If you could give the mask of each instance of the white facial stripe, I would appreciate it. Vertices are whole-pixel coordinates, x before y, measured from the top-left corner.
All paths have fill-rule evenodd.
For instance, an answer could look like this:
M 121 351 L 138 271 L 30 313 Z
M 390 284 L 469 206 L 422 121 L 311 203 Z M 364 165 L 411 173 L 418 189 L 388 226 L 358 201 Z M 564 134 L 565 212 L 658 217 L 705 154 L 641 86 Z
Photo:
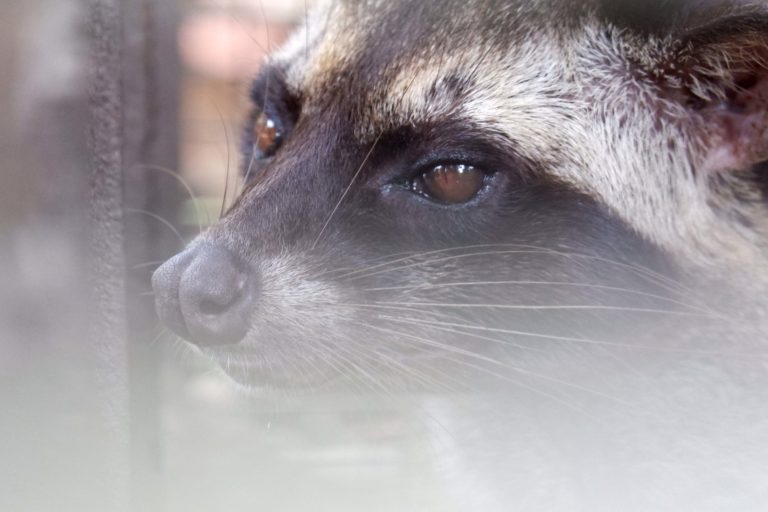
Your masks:
M 381 126 L 435 121 L 453 114 L 508 136 L 523 157 L 542 164 L 547 172 L 595 198 L 648 239 L 678 254 L 705 260 L 714 255 L 723 256 L 723 247 L 729 247 L 727 256 L 739 261 L 758 258 L 750 233 L 737 228 L 713 208 L 707 180 L 695 171 L 705 167 L 701 137 L 673 119 L 691 115 L 674 102 L 664 103 L 650 85 L 633 75 L 616 33 L 606 37 L 605 27 L 589 26 L 566 49 L 557 44 L 558 38 L 543 32 L 522 42 L 511 55 L 500 56 L 474 47 L 436 63 L 415 62 L 403 70 L 389 86 L 388 101 L 379 109 Z M 429 97 L 434 84 L 449 76 L 466 74 L 467 62 L 476 64 L 470 88 L 459 102 L 448 95 Z M 655 112 L 663 107 L 666 118 L 661 121 Z

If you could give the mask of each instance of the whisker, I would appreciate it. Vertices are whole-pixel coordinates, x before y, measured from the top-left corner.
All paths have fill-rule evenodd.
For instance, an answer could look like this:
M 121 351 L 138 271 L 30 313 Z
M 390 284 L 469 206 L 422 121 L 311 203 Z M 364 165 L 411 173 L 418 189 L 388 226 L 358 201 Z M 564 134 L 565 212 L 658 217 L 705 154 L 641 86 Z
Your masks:
M 387 259 L 390 257 L 395 257 L 396 259 L 356 269 L 346 274 L 337 277 L 338 279 L 342 279 L 362 273 L 363 273 L 390 265 L 411 260 L 415 258 L 428 256 L 452 251 L 461 250 L 468 248 L 477 248 L 477 246 L 456 246 L 454 247 L 428 251 L 424 252 L 416 251 L 408 251 L 394 254 L 383 257 L 380 259 Z M 493 247 L 497 244 L 491 244 L 489 245 L 484 245 L 481 247 Z
M 538 352 L 545 352 L 544 350 L 527 347 L 511 343 L 506 343 L 496 339 L 492 338 L 469 334 L 468 336 L 485 340 L 501 343 L 508 346 L 514 346 L 526 350 L 530 350 Z M 466 389 L 464 390 L 469 390 L 468 384 L 459 382 L 452 376 L 442 371 L 432 367 L 431 371 L 436 371 L 442 375 L 448 377 L 453 382 L 460 385 Z M 369 323 L 367 323 L 356 321 L 356 323 L 365 327 L 381 330 L 381 329 Z M 450 332 L 460 334 L 468 334 L 461 331 L 441 328 L 436 329 L 445 332 Z M 400 345 L 408 347 L 410 345 L 399 340 L 394 341 Z M 433 342 L 433 343 L 450 347 L 450 345 Z M 454 390 L 449 388 L 449 391 L 455 392 L 459 391 L 458 389 Z M 510 367 L 500 362 L 497 363 L 506 367 Z
M 661 347 L 652 347 L 641 345 L 566 336 L 555 335 L 489 327 L 470 324 L 454 323 L 437 323 L 424 320 L 409 319 L 406 321 L 400 318 L 387 315 L 380 315 L 381 319 L 399 322 L 412 323 L 429 326 L 433 325 L 453 327 L 483 332 L 488 332 L 528 337 L 546 340 L 579 343 L 589 345 L 604 346 L 664 353 L 699 355 L 707 356 L 752 358 L 757 357 L 767 357 L 768 354 L 755 354 L 685 349 L 680 349 Z
M 367 382 L 373 386 L 368 388 L 375 393 L 384 392 L 389 392 L 388 388 L 382 383 L 369 373 L 371 369 L 367 369 L 354 361 L 354 359 L 347 356 L 342 353 L 334 352 L 334 357 L 339 358 L 354 370 L 352 371 L 365 378 L 360 382 L 364 384 Z M 349 354 L 349 351 L 341 345 L 330 340 L 326 340 L 333 344 L 333 348 Z
M 354 373 L 349 374 L 344 367 L 339 367 L 332 356 L 331 357 L 327 356 L 323 350 L 317 350 L 317 348 L 328 349 L 332 350 L 334 347 L 328 347 L 321 339 L 315 339 L 316 344 L 313 347 L 313 352 L 317 357 L 321 358 L 323 363 L 329 366 L 335 373 L 338 377 L 346 379 L 357 388 L 358 391 L 362 392 L 361 384 L 363 384 L 356 378 Z M 369 386 L 367 389 L 372 390 Z
M 131 267 L 131 270 L 139 270 L 158 266 L 165 262 L 167 260 L 158 260 L 156 261 L 151 261 L 135 265 Z
M 186 242 L 176 227 L 170 222 L 164 218 L 154 213 L 150 212 L 146 210 L 133 208 L 125 208 L 126 213 L 131 213 L 144 215 L 154 219 L 161 223 L 170 229 L 174 233 L 183 246 Z
M 465 331 L 436 325 L 429 325 L 430 328 L 443 332 L 465 336 L 469 338 L 487 341 L 508 347 L 512 347 L 531 352 L 545 353 L 549 351 L 544 348 L 537 348 L 524 345 L 507 340 L 503 340 L 473 333 L 469 333 Z M 403 322 L 413 320 L 415 324 L 417 319 L 416 319 L 401 317 Z
M 198 228 L 201 234 L 203 230 L 202 219 L 202 211 L 199 199 L 188 182 L 183 177 L 179 172 L 176 172 L 171 169 L 162 166 L 147 164 L 138 164 L 133 167 L 162 172 L 172 177 L 182 185 L 192 200 L 196 212 Z M 206 213 L 207 225 L 211 225 L 211 219 L 206 208 L 205 213 Z
M 263 1 L 260 0 L 259 4 L 267 38 L 266 63 L 269 63 L 271 56 L 272 47 L 269 22 L 264 9 Z M 265 84 L 261 109 L 263 113 L 266 109 L 267 103 L 269 98 L 270 88 L 270 82 L 272 77 L 271 68 L 267 67 L 265 69 Z M 247 179 L 250 175 L 252 166 L 254 163 L 254 158 L 256 153 L 254 144 L 251 160 L 246 177 L 243 181 L 243 188 L 247 187 Z
M 321 271 L 309 277 L 308 280 L 314 280 L 324 278 L 342 272 L 351 272 L 360 270 L 360 267 L 346 266 Z M 378 262 L 389 260 L 391 258 L 400 258 L 406 255 L 412 255 L 419 254 L 419 251 L 405 251 L 403 252 L 395 253 L 368 259 L 368 262 L 372 265 L 378 265 L 382 264 Z
M 360 275 L 356 272 L 340 276 L 336 279 L 348 278 L 356 280 L 416 267 L 431 265 L 464 258 L 487 256 L 494 256 L 518 254 L 543 254 L 565 258 L 573 260 L 582 259 L 596 261 L 627 269 L 662 288 L 675 293 L 693 292 L 681 283 L 641 266 L 612 260 L 597 256 L 575 253 L 567 253 L 547 248 L 532 246 L 512 244 L 488 244 L 481 246 L 469 246 L 431 251 L 422 255 L 433 255 L 460 249 L 473 249 L 495 247 L 502 249 L 506 247 L 514 247 L 514 250 L 504 250 L 484 251 L 440 257 L 429 260 L 415 262 L 393 268 L 385 269 L 375 272 L 370 272 Z M 379 265 L 378 267 L 385 267 L 391 264 L 414 259 L 407 257 L 396 261 Z
M 256 157 L 256 145 L 254 144 L 252 148 L 251 154 L 251 158 L 246 172 L 242 180 L 242 189 L 239 193 L 243 193 L 248 185 L 248 181 L 250 177 L 252 170 L 256 160 L 255 155 Z
M 768 353 L 745 353 L 656 347 L 618 342 L 585 338 L 490 327 L 472 324 L 437 320 L 431 321 L 423 319 L 404 318 L 389 315 L 383 312 L 390 311 L 398 311 L 410 313 L 414 313 L 414 309 L 403 306 L 394 306 L 374 304 L 350 303 L 323 303 L 326 307 L 355 308 L 381 310 L 378 319 L 416 324 L 423 326 L 465 329 L 473 331 L 512 335 L 559 342 L 570 342 L 588 345 L 612 347 L 662 353 L 742 358 L 768 357 Z M 437 317 L 453 319 L 454 317 L 445 313 L 418 310 L 418 314 L 428 314 L 432 317 Z M 530 347 L 518 345 L 502 340 L 491 339 L 487 340 L 525 349 Z
M 314 250 L 325 231 L 344 200 L 350 191 L 352 186 L 372 155 L 380 140 L 383 134 L 381 132 L 374 141 L 370 149 L 357 170 L 353 176 L 344 192 L 332 211 L 319 233 L 313 244 L 311 249 Z
M 157 334 L 153 337 L 149 343 L 149 345 L 153 347 L 157 345 L 163 338 L 163 337 L 167 335 L 166 331 L 161 327 L 163 326 L 157 326 L 155 330 L 157 331 Z
M 517 285 L 526 286 L 550 286 L 573 287 L 624 293 L 658 300 L 700 311 L 709 315 L 715 312 L 706 309 L 660 295 L 619 287 L 587 283 L 571 282 L 511 280 L 509 281 L 483 281 L 439 283 L 428 283 L 363 289 L 364 292 L 394 291 L 404 290 L 409 293 L 413 292 L 430 291 L 434 289 L 455 288 L 462 288 Z
M 388 311 L 400 311 L 412 313 L 415 311 L 411 308 L 405 307 L 377 305 L 375 304 L 353 303 L 325 303 L 322 305 L 329 307 L 352 308 L 370 308 Z M 454 317 L 446 313 L 435 311 L 419 311 L 420 314 L 428 314 L 431 316 L 439 318 L 453 319 Z M 302 309 L 302 305 L 298 304 L 294 306 Z M 314 305 L 310 307 L 316 307 Z
M 358 372 L 365 377 L 366 381 L 375 384 L 376 386 L 367 385 L 369 391 L 373 391 L 378 394 L 382 392 L 389 393 L 388 387 L 382 380 L 383 375 L 377 372 L 374 368 L 369 365 L 365 365 L 364 351 L 355 350 L 355 347 L 347 345 L 348 342 L 359 346 L 351 337 L 345 335 L 343 343 L 332 339 L 326 339 L 325 342 L 321 342 L 321 346 L 327 347 L 332 355 L 326 361 L 331 365 L 333 358 L 341 356 L 352 368 L 353 372 L 351 376 L 341 370 L 339 374 L 344 377 L 351 378 L 356 382 L 354 378 L 355 372 Z M 348 357 L 338 353 L 340 351 L 346 353 Z M 373 374 L 378 373 L 378 380 Z
M 507 251 L 487 251 L 456 255 L 415 262 L 393 268 L 386 269 L 376 272 L 362 273 L 362 269 L 359 271 L 352 272 L 346 275 L 338 276 L 337 279 L 359 279 L 368 278 L 383 274 L 415 267 L 450 261 L 457 258 L 495 255 L 518 254 L 523 254 L 530 253 L 537 254 L 543 252 L 548 253 L 551 251 L 543 251 L 539 249 L 533 250 L 529 248 L 523 250 L 521 245 L 521 250 Z M 394 261 L 373 266 L 367 270 L 373 270 L 391 265 L 396 263 L 405 262 L 421 257 L 441 254 L 452 251 L 479 248 L 478 246 L 468 246 L 464 247 L 456 247 L 431 251 L 402 258 Z M 492 244 L 481 247 L 503 247 L 501 246 Z
M 382 358 L 390 364 L 387 365 L 391 368 L 393 366 L 400 369 L 404 375 L 414 377 L 427 386 L 434 386 L 439 389 L 452 393 L 460 392 L 458 388 L 453 388 L 447 387 L 445 383 L 441 382 L 414 368 L 403 363 L 392 357 L 386 355 L 379 351 L 375 352 L 376 358 Z M 453 376 L 439 370 L 433 368 L 430 370 L 435 371 L 445 377 L 452 382 L 459 385 L 466 386 L 460 382 Z M 375 328 L 375 326 L 362 322 L 354 322 L 357 324 L 367 328 Z M 368 347 L 359 342 L 355 342 L 357 346 L 368 349 Z
M 312 383 L 313 381 L 312 375 L 308 371 L 304 372 L 302 367 L 295 363 L 290 359 L 292 365 L 297 372 L 297 375 L 304 376 L 305 373 L 306 375 L 305 381 L 309 388 L 312 393 L 317 393 Z M 309 356 L 303 352 L 299 351 L 297 354 L 301 359 L 303 361 L 312 368 L 315 372 L 319 372 L 319 370 Z
M 272 46 L 269 20 L 266 13 L 264 6 L 263 0 L 259 1 L 260 10 L 264 25 L 265 31 L 267 38 L 267 46 L 266 50 L 268 54 L 272 52 Z
M 220 211 L 219 218 L 223 218 L 227 205 L 227 199 L 229 188 L 231 165 L 231 153 L 229 131 L 224 117 L 215 100 L 211 99 L 214 107 L 218 115 L 224 132 L 226 148 L 226 165 L 225 182 Z
M 349 356 L 347 357 L 342 355 L 352 367 L 354 371 L 360 372 L 366 379 L 376 385 L 377 391 L 390 397 L 393 397 L 392 391 L 387 383 L 387 376 L 370 364 L 366 364 L 367 360 L 361 352 L 348 345 L 353 340 L 347 336 L 344 343 L 338 343 L 328 339 L 334 349 L 334 356 L 339 356 L 338 350 Z
M 458 308 L 461 309 L 487 309 L 549 311 L 550 310 L 584 310 L 609 311 L 656 314 L 678 316 L 684 316 L 708 318 L 714 318 L 707 314 L 647 308 L 640 308 L 604 305 L 546 305 L 494 304 L 484 304 L 466 303 L 462 304 L 444 303 L 400 302 L 374 302 L 373 304 L 386 306 L 391 305 L 410 307 Z
M 403 374 L 407 377 L 412 377 L 416 379 L 427 386 L 435 386 L 436 389 L 442 389 L 447 392 L 454 395 L 454 401 L 462 401 L 455 395 L 468 389 L 466 383 L 462 383 L 452 376 L 437 369 L 437 373 L 448 378 L 448 380 L 460 386 L 459 388 L 453 388 L 449 387 L 444 383 L 438 381 L 419 371 L 414 368 L 409 367 L 392 358 L 386 358 L 397 367 L 387 366 L 393 369 L 400 368 Z M 451 438 L 455 440 L 454 434 L 440 421 L 430 413 L 421 405 L 417 403 L 413 406 L 428 419 L 435 424 Z M 366 328 L 375 328 L 374 326 L 360 322 L 359 324 Z M 394 398 L 392 392 L 388 390 L 388 395 Z M 350 341 L 353 340 L 346 338 Z
M 253 35 L 246 25 L 239 19 L 233 14 L 229 6 L 225 6 L 221 4 L 218 0 L 212 0 L 223 10 L 224 10 L 233 21 L 240 26 L 243 31 L 260 50 L 265 53 L 268 53 L 268 51 Z
M 493 359 L 462 349 L 410 334 L 375 326 L 369 326 L 384 332 L 407 338 L 456 355 L 461 355 L 519 373 L 555 383 L 604 398 L 623 405 L 632 405 L 627 402 L 597 391 L 574 384 L 566 382 L 502 363 Z M 455 362 L 489 375 L 511 383 L 556 401 L 561 404 L 585 414 L 583 410 L 576 408 L 573 404 L 566 402 L 560 398 L 536 388 L 523 384 L 509 377 L 480 366 L 460 360 L 452 360 Z

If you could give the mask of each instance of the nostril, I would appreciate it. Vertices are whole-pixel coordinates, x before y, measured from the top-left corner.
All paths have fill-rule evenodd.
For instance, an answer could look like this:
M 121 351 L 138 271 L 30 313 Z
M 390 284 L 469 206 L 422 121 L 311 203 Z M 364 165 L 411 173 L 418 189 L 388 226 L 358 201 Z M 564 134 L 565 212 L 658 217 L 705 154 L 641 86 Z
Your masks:
M 200 312 L 205 315 L 214 315 L 212 316 L 220 315 L 226 312 L 228 308 L 229 304 L 220 304 L 212 300 L 208 299 L 203 299 L 200 304 Z
M 193 276 L 199 280 L 200 290 L 192 290 L 191 294 L 197 293 L 199 302 L 198 307 L 201 313 L 207 315 L 220 315 L 226 313 L 246 292 L 249 277 L 245 272 L 234 268 L 219 269 L 218 275 L 212 276 L 215 282 L 206 284 L 206 279 L 199 276 Z M 227 262 L 218 261 L 216 264 L 225 266 Z M 192 301 L 196 299 L 193 295 Z M 193 289 L 196 284 L 192 284 Z
M 181 313 L 191 340 L 200 345 L 217 345 L 237 343 L 247 334 L 251 312 L 255 301 L 255 278 L 247 264 L 230 252 L 220 247 L 209 245 L 197 246 L 194 257 L 180 278 L 178 297 Z

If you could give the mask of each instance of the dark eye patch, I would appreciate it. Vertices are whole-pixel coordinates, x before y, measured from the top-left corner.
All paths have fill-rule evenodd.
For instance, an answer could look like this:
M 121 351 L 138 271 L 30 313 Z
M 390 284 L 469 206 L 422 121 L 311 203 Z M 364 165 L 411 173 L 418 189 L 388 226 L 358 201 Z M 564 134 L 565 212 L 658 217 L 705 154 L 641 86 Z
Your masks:
M 279 114 L 287 120 L 295 121 L 300 109 L 300 98 L 298 94 L 290 90 L 286 82 L 284 69 L 276 65 L 267 65 L 259 74 L 251 87 L 250 98 L 255 108 L 259 111 L 275 110 L 269 113 Z

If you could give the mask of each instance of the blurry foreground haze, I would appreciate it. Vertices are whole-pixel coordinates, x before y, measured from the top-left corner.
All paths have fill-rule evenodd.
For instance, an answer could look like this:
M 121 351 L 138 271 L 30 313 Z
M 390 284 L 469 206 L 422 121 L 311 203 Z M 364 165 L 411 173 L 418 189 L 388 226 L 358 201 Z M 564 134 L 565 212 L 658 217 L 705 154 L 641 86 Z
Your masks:
M 110 304 L 88 302 L 89 290 L 103 288 L 84 257 L 91 237 L 88 134 L 89 36 L 95 29 L 81 2 L 70 0 L 5 0 L 0 22 L 0 296 L 0 511 L 215 511 L 270 510 L 397 511 L 447 510 L 434 492 L 434 475 L 427 469 L 426 430 L 404 425 L 386 410 L 348 397 L 327 397 L 281 406 L 272 400 L 241 396 L 211 367 L 165 335 L 153 319 L 134 310 L 152 310 L 148 275 L 161 259 L 172 255 L 182 244 L 170 226 L 186 241 L 196 233 L 200 219 L 193 215 L 188 193 L 171 174 L 177 172 L 215 220 L 227 178 L 236 188 L 238 128 L 247 112 L 246 86 L 264 60 L 266 48 L 278 46 L 305 14 L 305 0 L 200 0 L 172 1 L 126 0 L 127 26 L 146 26 L 157 38 L 146 44 L 165 46 L 145 83 L 168 92 L 144 112 L 160 127 L 140 141 L 154 157 L 124 164 L 126 240 L 139 225 L 155 231 L 157 261 L 131 261 L 131 245 L 126 246 L 125 293 L 134 311 L 125 324 L 129 337 L 122 346 L 123 332 L 98 332 L 93 309 L 110 311 Z M 126 30 L 124 44 L 130 49 L 142 42 L 141 35 Z M 147 214 L 151 205 L 163 207 L 162 220 Z M 179 201 L 169 204 L 154 197 L 176 193 Z M 122 325 L 120 308 L 115 306 L 116 326 Z M 140 113 L 125 112 L 129 123 Z M 129 16 L 144 16 L 143 25 Z

